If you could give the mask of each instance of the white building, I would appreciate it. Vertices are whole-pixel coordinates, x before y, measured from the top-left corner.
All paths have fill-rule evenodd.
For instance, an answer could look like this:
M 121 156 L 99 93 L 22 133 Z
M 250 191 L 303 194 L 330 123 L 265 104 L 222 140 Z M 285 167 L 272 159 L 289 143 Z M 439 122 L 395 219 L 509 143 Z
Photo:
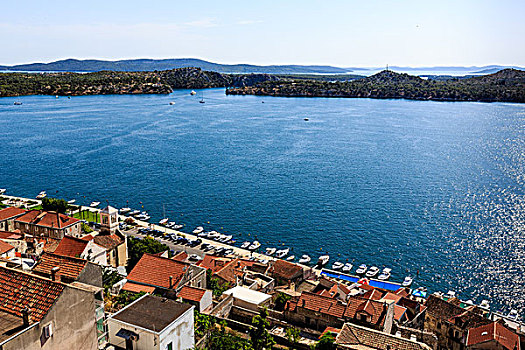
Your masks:
M 256 311 L 261 307 L 267 306 L 271 301 L 271 296 L 267 294 L 257 291 L 240 286 L 237 286 L 233 288 L 228 290 L 223 293 L 225 295 L 233 295 L 233 304 L 240 307 Z
M 194 332 L 194 306 L 146 294 L 107 319 L 109 338 L 109 343 L 118 349 L 135 350 L 182 350 L 193 349 L 195 345 Z

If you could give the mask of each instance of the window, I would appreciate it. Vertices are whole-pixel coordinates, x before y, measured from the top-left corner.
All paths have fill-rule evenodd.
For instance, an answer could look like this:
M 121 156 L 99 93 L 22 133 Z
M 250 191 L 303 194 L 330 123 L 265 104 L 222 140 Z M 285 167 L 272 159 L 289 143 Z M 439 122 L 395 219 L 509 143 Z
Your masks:
M 173 350 L 173 346 L 171 341 L 167 346 L 167 350 Z
M 52 323 L 50 323 L 42 328 L 42 332 L 40 337 L 41 345 L 42 346 L 46 343 L 49 338 L 53 335 L 53 330 Z

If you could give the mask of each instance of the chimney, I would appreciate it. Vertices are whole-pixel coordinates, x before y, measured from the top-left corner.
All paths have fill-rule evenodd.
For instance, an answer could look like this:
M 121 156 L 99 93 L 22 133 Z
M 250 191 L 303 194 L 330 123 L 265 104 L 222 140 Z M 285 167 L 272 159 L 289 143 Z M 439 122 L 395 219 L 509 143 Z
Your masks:
M 58 266 L 51 268 L 51 279 L 54 281 L 58 280 L 57 279 L 57 274 L 60 269 L 60 267 Z
M 60 216 L 58 211 L 56 212 L 57 220 L 57 224 L 58 228 L 61 228 Z
M 25 308 L 21 310 L 23 322 L 24 327 L 28 327 L 30 324 L 30 316 L 31 310 L 27 307 L 25 307 Z
M 169 288 L 172 288 L 173 286 L 173 276 L 169 276 Z

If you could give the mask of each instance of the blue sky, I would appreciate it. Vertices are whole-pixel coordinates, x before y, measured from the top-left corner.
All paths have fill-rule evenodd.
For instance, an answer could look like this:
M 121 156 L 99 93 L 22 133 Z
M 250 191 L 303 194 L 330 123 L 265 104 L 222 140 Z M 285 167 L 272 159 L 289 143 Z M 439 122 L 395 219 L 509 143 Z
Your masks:
M 125 59 L 130 58 L 200 58 L 221 63 L 281 64 L 325 64 L 346 67 L 395 65 L 410 66 L 504 64 L 525 66 L 525 0 L 487 1 L 483 0 L 399 1 L 360 0 L 332 1 L 139 1 L 132 0 L 124 1 L 32 1 L 18 0 L 2 2 L 0 14 L 0 64 L 14 64 L 34 62 L 47 62 L 65 58 Z

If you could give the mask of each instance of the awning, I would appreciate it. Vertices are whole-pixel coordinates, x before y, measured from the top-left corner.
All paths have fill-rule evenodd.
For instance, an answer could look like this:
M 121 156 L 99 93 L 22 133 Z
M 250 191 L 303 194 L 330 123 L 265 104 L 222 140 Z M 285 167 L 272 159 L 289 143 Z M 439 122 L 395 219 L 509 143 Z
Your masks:
M 131 339 L 132 340 L 138 340 L 138 334 L 132 331 L 122 328 L 116 333 L 116 336 L 123 338 L 127 340 Z

